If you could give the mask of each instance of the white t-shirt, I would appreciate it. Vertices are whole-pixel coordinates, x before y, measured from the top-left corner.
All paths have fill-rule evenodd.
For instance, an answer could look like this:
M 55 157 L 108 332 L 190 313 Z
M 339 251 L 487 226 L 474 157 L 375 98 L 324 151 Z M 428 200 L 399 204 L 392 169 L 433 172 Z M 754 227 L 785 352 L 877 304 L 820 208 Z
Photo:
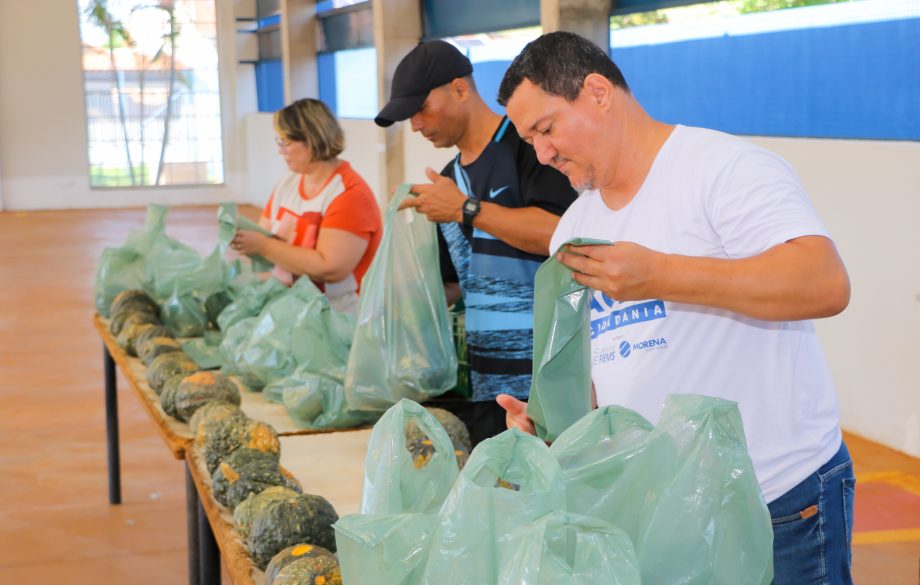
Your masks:
M 767 503 L 779 497 L 827 462 L 839 449 L 841 438 L 835 389 L 811 321 L 774 322 L 757 320 L 724 310 L 658 300 L 618 302 L 595 291 L 591 313 L 592 376 L 599 405 L 619 404 L 634 409 L 656 424 L 667 393 L 688 393 L 714 396 L 738 402 L 743 420 L 747 444 Z M 633 242 L 659 252 L 728 259 L 749 257 L 794 238 L 807 235 L 827 235 L 792 168 L 780 157 L 737 137 L 705 129 L 677 126 L 658 154 L 641 189 L 627 206 L 615 212 L 606 206 L 597 190 L 584 192 L 563 216 L 550 243 L 553 251 L 573 236 Z

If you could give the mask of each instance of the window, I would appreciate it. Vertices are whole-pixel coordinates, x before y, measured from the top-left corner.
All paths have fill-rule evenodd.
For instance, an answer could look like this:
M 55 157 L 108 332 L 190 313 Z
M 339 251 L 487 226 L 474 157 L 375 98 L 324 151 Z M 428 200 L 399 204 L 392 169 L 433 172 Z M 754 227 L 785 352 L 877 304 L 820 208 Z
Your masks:
M 217 54 L 215 0 L 178 0 L 154 2 L 142 0 L 78 0 L 85 90 L 90 182 L 92 187 L 109 187 L 217 184 L 224 182 Z
M 774 136 L 906 140 L 920 140 L 920 65 L 916 49 L 920 44 L 920 4 L 915 0 L 869 0 L 837 2 L 825 0 L 729 0 L 640 13 L 615 14 L 611 20 L 610 54 L 623 71 L 633 92 L 652 116 L 667 122 L 702 126 L 740 134 Z
M 371 2 L 364 0 L 327 0 L 317 3 L 320 35 L 320 49 L 318 55 L 318 69 L 320 98 L 340 118 L 373 119 L 378 112 L 377 71 L 377 54 L 374 46 Z
M 542 28 L 538 26 L 486 33 L 482 33 L 446 38 L 445 40 L 457 46 L 470 60 L 474 66 L 473 75 L 479 94 L 494 111 L 503 113 L 504 109 L 497 101 L 498 90 L 502 79 L 511 62 L 523 49 L 525 45 L 542 34 Z

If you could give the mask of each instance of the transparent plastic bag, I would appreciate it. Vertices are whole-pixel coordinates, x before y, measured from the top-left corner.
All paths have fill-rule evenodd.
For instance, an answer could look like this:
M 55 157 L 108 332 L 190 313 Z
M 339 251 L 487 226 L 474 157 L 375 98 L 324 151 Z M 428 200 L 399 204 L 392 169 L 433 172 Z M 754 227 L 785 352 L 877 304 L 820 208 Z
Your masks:
M 408 399 L 403 399 L 387 410 L 374 427 L 369 443 L 365 463 L 365 472 L 361 505 L 361 514 L 390 514 L 406 512 L 433 513 L 440 508 L 455 482 L 459 472 L 452 441 L 438 420 L 422 406 Z M 431 442 L 435 452 L 423 467 L 418 469 L 406 444 L 406 423 L 414 421 Z
M 526 414 L 534 421 L 537 436 L 547 441 L 553 441 L 563 431 L 591 410 L 590 347 L 590 301 L 593 290 L 580 285 L 571 278 L 571 271 L 551 256 L 538 270 L 535 279 L 534 314 L 534 353 L 532 382 Z M 611 244 L 607 241 L 576 238 L 563 244 L 584 245 Z
M 644 582 L 668 585 L 769 585 L 773 578 L 773 536 L 771 519 L 747 451 L 741 416 L 736 403 L 718 398 L 685 394 L 672 394 L 667 397 L 660 421 L 654 433 L 667 433 L 676 445 L 678 466 L 671 481 L 657 494 L 651 494 L 641 514 L 640 533 L 635 543 Z
M 272 238 L 272 233 L 240 214 L 236 203 L 229 202 L 220 204 L 218 211 L 218 239 L 224 249 L 228 248 L 238 229 L 254 231 Z M 270 272 L 275 265 L 259 254 L 250 256 L 252 271 L 257 272 Z
M 440 272 L 435 225 L 414 210 L 397 211 L 402 201 L 411 196 L 408 185 L 402 185 L 397 190 L 387 210 L 384 231 L 377 253 L 363 280 L 357 324 L 345 380 L 346 399 L 352 409 L 382 412 L 403 398 L 422 402 L 448 391 L 456 385 L 457 360 Z
M 421 570 L 427 557 L 429 543 L 438 520 L 435 514 L 402 513 L 403 514 L 373 515 L 353 514 L 341 518 L 333 525 L 336 535 L 336 547 L 344 583 L 383 585 L 415 585 L 419 582 Z
M 258 316 L 266 304 L 279 295 L 287 291 L 288 287 L 276 279 L 272 277 L 264 280 L 254 280 L 242 285 L 230 287 L 232 302 L 223 309 L 217 317 L 217 324 L 221 331 L 226 331 L 233 325 L 246 318 Z
M 144 229 L 131 231 L 123 245 L 115 248 L 104 248 L 98 264 L 95 277 L 94 296 L 96 310 L 103 316 L 109 316 L 109 309 L 115 296 L 123 290 L 138 289 L 150 291 L 146 265 L 148 256 L 154 244 L 165 232 L 165 226 L 168 209 L 164 206 L 152 204 L 147 209 L 145 225 Z
M 314 372 L 303 366 L 298 366 L 291 375 L 271 382 L 263 388 L 263 396 L 268 401 L 282 404 L 290 417 L 300 428 L 313 429 L 328 429 L 351 428 L 370 422 L 376 415 L 348 410 L 346 403 L 341 379 Z
M 558 464 L 542 440 L 512 428 L 477 445 L 439 512 L 439 524 L 433 538 L 422 581 L 423 585 L 481 585 L 485 583 L 496 583 L 498 572 L 513 552 L 510 543 L 511 534 L 517 528 L 530 525 L 535 519 L 549 512 L 565 509 L 565 495 Z
M 638 562 L 632 542 L 623 531 L 606 522 L 595 518 L 557 511 L 548 513 L 535 521 L 532 525 L 519 527 L 510 539 L 512 552 L 499 571 L 498 585 L 641 585 Z
M 650 494 L 658 493 L 673 477 L 677 466 L 677 453 L 672 438 L 666 433 L 654 433 L 652 424 L 635 411 L 618 406 L 606 406 L 593 411 L 565 430 L 549 448 L 559 463 L 566 489 L 567 511 L 604 520 L 624 530 L 632 540 L 638 536 L 640 513 Z

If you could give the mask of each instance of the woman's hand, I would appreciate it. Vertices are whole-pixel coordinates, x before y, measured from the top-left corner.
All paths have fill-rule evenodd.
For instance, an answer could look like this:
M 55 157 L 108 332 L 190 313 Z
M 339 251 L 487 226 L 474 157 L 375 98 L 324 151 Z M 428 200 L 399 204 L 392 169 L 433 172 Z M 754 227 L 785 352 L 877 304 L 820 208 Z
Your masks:
M 242 254 L 249 255 L 263 255 L 264 248 L 269 239 L 268 237 L 255 231 L 243 230 L 238 230 L 230 244 L 231 248 Z

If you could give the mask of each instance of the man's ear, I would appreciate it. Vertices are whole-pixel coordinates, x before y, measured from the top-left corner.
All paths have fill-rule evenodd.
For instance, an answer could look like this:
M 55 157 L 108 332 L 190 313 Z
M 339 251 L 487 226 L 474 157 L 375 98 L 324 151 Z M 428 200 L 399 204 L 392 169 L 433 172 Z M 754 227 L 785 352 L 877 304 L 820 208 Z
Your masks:
M 456 78 L 450 82 L 450 91 L 459 102 L 464 102 L 469 98 L 471 91 L 470 85 L 465 78 Z
M 604 109 L 609 108 L 612 103 L 615 86 L 605 77 L 596 73 L 589 73 L 584 80 L 582 90 L 592 104 L 596 104 Z

